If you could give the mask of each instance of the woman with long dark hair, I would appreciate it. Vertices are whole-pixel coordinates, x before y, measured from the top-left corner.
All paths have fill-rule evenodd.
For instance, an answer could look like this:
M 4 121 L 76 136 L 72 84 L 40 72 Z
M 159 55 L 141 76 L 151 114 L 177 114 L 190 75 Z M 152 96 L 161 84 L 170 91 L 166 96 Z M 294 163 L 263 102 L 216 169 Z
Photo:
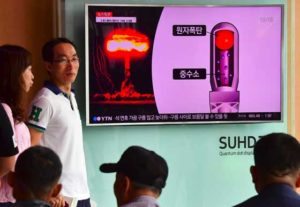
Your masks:
M 34 77 L 32 73 L 32 66 L 31 53 L 24 48 L 16 45 L 2 45 L 0 48 L 0 101 L 5 104 L 9 106 L 12 112 L 14 124 L 15 135 L 18 148 L 20 153 L 31 145 L 30 138 L 30 134 L 28 129 L 24 122 L 26 118 L 26 95 L 32 86 Z M 12 188 L 8 185 L 6 175 L 1 179 L 0 194 L 0 207 L 8 207 L 12 205 L 14 201 L 12 194 Z

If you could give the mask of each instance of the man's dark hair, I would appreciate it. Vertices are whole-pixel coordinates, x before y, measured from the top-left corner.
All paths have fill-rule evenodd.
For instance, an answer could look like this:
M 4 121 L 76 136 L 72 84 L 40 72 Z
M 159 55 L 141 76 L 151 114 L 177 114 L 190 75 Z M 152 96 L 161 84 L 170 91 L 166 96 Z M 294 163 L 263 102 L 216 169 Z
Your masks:
M 283 133 L 272 133 L 262 137 L 254 146 L 254 157 L 255 165 L 265 173 L 270 174 L 277 176 L 284 176 L 294 172 L 300 169 L 300 143 L 293 136 Z
M 35 197 L 41 197 L 49 193 L 52 188 L 58 181 L 61 175 L 62 171 L 62 164 L 57 154 L 52 150 L 46 147 L 40 146 L 35 146 L 29 148 L 20 154 L 16 162 L 15 171 L 15 178 L 18 186 L 28 193 L 33 195 Z
M 64 43 L 71 44 L 76 50 L 76 45 L 70 40 L 66 38 L 62 37 L 58 37 L 60 38 L 55 38 L 45 43 L 42 49 L 42 57 L 44 61 L 48 62 L 52 62 L 54 58 L 53 48 L 57 45 L 60 44 Z

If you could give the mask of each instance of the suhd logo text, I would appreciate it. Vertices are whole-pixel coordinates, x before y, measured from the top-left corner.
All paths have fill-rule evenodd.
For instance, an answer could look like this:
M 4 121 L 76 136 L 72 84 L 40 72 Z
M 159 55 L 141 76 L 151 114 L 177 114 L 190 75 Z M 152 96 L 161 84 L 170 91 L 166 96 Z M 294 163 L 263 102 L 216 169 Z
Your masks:
M 259 137 L 249 136 L 221 136 L 219 139 L 220 146 L 218 147 L 221 149 L 234 149 L 249 148 L 253 148 L 257 140 L 258 142 Z

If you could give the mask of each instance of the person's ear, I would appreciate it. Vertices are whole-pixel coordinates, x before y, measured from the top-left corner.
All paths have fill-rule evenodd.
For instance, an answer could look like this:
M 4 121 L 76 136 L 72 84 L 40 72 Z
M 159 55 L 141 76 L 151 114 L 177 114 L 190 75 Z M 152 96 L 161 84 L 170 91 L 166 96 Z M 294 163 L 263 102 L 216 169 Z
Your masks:
M 251 174 L 252 178 L 252 182 L 254 183 L 255 188 L 258 193 L 261 192 L 262 187 L 264 186 L 263 181 L 264 183 L 264 179 L 262 179 L 262 175 L 259 168 L 256 166 L 251 166 L 250 169 Z
M 7 181 L 9 185 L 13 188 L 14 188 L 15 182 L 15 173 L 13 172 L 9 172 L 7 176 Z
M 51 73 L 52 69 L 52 64 L 50 62 L 46 62 L 45 60 L 44 64 L 46 69 L 48 73 Z
M 51 197 L 55 197 L 58 196 L 62 188 L 62 184 L 56 184 L 53 188 L 51 193 Z
M 258 174 L 256 166 L 252 166 L 250 167 L 250 171 L 252 178 L 252 182 L 255 183 L 258 181 Z
M 125 175 L 121 173 L 117 173 L 116 175 L 116 179 L 114 185 L 114 192 L 117 200 L 118 206 L 124 205 L 125 204 L 129 202 L 130 198 L 130 193 L 131 189 L 130 184 L 131 186 L 130 182 L 131 182 L 129 178 Z
M 124 176 L 123 183 L 125 192 L 127 193 L 130 192 L 131 188 L 131 181 L 129 177 L 128 176 Z

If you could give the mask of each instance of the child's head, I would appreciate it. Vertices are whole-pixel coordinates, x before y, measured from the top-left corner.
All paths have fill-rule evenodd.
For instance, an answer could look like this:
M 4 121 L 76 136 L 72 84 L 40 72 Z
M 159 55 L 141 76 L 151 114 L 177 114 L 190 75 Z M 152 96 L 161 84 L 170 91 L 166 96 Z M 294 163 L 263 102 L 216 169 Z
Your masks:
M 15 172 L 11 175 L 10 179 L 10 183 L 13 188 L 13 194 L 16 200 L 43 200 L 48 201 L 52 197 L 57 195 L 61 191 L 61 186 L 58 182 L 62 172 L 62 164 L 57 154 L 52 150 L 48 148 L 40 146 L 37 146 L 29 148 L 20 154 L 16 162 L 15 168 Z

